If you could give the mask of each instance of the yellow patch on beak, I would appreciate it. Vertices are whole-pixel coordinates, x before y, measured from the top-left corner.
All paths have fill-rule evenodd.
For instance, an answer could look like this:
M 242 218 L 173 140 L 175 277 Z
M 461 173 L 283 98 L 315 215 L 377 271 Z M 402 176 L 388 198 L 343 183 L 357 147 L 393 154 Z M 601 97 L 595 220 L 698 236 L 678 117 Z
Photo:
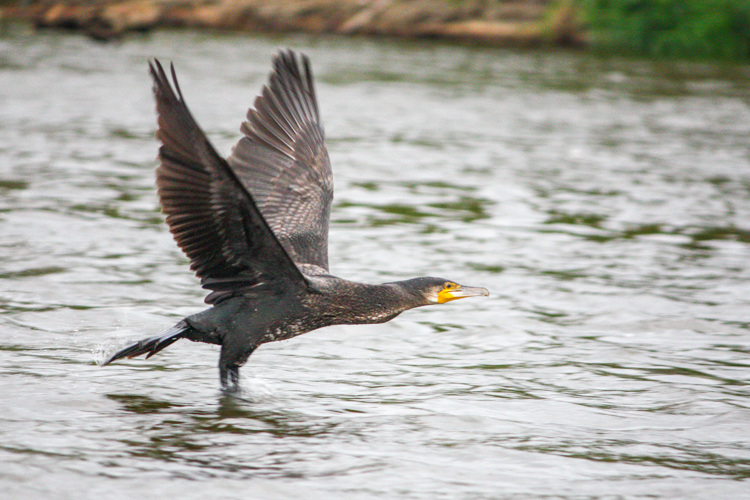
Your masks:
M 452 293 L 460 288 L 456 286 L 455 288 L 445 288 L 438 293 L 438 303 L 442 304 L 450 301 L 455 300 L 462 297 L 457 297 Z

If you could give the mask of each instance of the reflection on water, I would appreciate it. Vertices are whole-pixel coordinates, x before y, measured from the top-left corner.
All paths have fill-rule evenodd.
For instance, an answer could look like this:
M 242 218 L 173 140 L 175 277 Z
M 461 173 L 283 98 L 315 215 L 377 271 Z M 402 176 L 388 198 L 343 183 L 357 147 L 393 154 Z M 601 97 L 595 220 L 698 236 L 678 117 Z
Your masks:
M 368 216 L 367 223 L 372 226 L 376 226 L 409 223 L 424 226 L 424 229 L 438 229 L 437 225 L 428 223 L 429 218 L 438 218 L 442 220 L 457 220 L 468 223 L 478 219 L 482 219 L 490 217 L 484 207 L 491 204 L 490 200 L 465 196 L 461 196 L 454 201 L 428 203 L 423 206 L 416 206 L 394 203 L 382 205 L 348 202 L 342 202 L 337 205 L 336 209 L 343 209 L 355 207 L 362 207 L 373 213 Z M 360 224 L 359 220 L 350 222 Z M 336 220 L 340 223 L 345 221 Z
M 519 52 L 435 44 L 304 37 L 256 38 L 241 34 L 164 32 L 100 46 L 78 36 L 30 32 L 18 26 L 0 30 L 0 373 L 1 491 L 9 498 L 147 498 L 164 491 L 185 498 L 395 498 L 742 498 L 750 471 L 750 376 L 750 157 L 748 153 L 750 74 L 746 66 L 603 59 L 568 53 Z M 203 294 L 163 223 L 154 189 L 155 120 L 145 60 L 153 56 L 175 60 L 186 100 L 220 152 L 229 152 L 247 107 L 264 82 L 277 45 L 302 49 L 312 56 L 337 184 L 330 239 L 332 271 L 344 277 L 373 283 L 420 275 L 440 276 L 491 289 L 487 300 L 413 310 L 384 325 L 326 329 L 257 350 L 243 373 L 245 393 L 229 399 L 218 391 L 216 346 L 178 343 L 153 358 L 98 368 L 104 352 L 156 332 L 201 309 Z

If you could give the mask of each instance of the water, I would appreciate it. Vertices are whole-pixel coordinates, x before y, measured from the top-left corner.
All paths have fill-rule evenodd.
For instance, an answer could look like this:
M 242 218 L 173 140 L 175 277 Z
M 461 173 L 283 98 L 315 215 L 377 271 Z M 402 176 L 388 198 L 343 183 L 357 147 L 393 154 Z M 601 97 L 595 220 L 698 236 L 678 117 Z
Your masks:
M 518 52 L 459 46 L 349 39 L 164 32 L 103 46 L 76 35 L 28 32 L 24 27 L 6 26 L 0 37 L 0 451 L 2 498 L 305 498 L 513 499 L 738 498 L 747 495 L 750 472 L 750 179 L 750 67 L 599 59 L 575 53 Z M 182 316 L 201 310 L 203 294 L 161 220 L 153 182 L 155 117 L 145 60 L 152 55 L 175 61 L 188 104 L 219 150 L 227 153 L 238 137 L 239 123 L 268 74 L 273 51 L 287 45 L 312 56 L 337 184 L 329 251 L 335 274 L 371 283 L 431 274 L 490 289 L 492 296 L 410 311 L 386 325 L 330 328 L 259 348 L 243 371 L 243 397 L 223 398 L 218 389 L 216 347 L 182 341 L 152 359 L 97 367 L 106 352 L 170 326 Z

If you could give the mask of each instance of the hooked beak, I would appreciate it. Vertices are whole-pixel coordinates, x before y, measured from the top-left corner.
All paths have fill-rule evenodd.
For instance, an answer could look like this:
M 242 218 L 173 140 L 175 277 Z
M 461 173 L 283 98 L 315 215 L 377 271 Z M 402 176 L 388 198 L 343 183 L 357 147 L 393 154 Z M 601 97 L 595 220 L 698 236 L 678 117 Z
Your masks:
M 486 288 L 478 287 L 471 287 L 458 285 L 451 288 L 446 288 L 438 293 L 438 303 L 443 303 L 462 298 L 478 296 L 488 296 L 489 292 Z

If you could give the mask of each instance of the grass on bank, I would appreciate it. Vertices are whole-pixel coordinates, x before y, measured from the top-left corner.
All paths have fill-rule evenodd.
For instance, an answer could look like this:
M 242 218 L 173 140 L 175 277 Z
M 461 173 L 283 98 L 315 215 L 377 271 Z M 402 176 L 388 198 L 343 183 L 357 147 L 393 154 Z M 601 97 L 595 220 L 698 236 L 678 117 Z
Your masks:
M 579 11 L 589 33 L 589 41 L 594 49 L 606 52 L 622 52 L 656 57 L 722 59 L 745 60 L 750 59 L 750 0 L 577 0 Z

